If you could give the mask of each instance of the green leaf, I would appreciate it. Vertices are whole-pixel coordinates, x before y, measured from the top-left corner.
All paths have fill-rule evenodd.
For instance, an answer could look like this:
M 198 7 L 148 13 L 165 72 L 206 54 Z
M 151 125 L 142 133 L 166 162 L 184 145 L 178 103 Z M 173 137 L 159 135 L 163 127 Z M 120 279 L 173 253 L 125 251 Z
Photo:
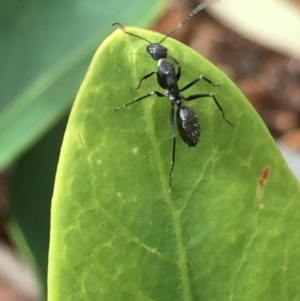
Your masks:
M 0 46 L 1 55 L 0 60 L 0 83 L 1 87 L 0 96 L 0 171 L 7 166 L 44 134 L 66 113 L 73 101 L 93 54 L 100 42 L 112 29 L 111 24 L 116 21 L 127 22 L 134 20 L 138 24 L 148 24 L 153 20 L 164 3 L 158 0 L 150 2 L 146 0 L 141 1 L 125 0 L 113 0 L 108 2 L 104 0 L 74 1 L 63 2 L 59 0 L 47 1 L 19 1 L 5 0 L 0 2 L 0 36 L 2 42 Z
M 168 187 L 172 142 L 169 121 L 169 100 L 153 96 L 117 112 L 113 109 L 153 90 L 161 91 L 154 77 L 143 83 L 141 90 L 130 92 L 144 75 L 157 69 L 156 64 L 145 52 L 146 42 L 118 30 L 103 42 L 95 56 L 75 101 L 65 135 L 57 172 L 52 207 L 49 272 L 49 301 L 68 300 L 149 300 L 254 301 L 295 301 L 300 299 L 299 274 L 300 265 L 298 224 L 300 216 L 300 196 L 299 185 L 285 163 L 266 127 L 243 95 L 223 73 L 192 50 L 169 38 L 163 43 L 182 66 L 182 76 L 179 82 L 181 88 L 202 74 L 222 86 L 215 87 L 201 81 L 184 92 L 185 96 L 201 92 L 214 93 L 234 127 L 225 122 L 212 99 L 201 99 L 185 103 L 199 115 L 202 131 L 201 142 L 194 148 L 189 148 L 178 137 L 172 191 Z M 138 29 L 126 29 L 153 42 L 160 41 L 161 35 Z

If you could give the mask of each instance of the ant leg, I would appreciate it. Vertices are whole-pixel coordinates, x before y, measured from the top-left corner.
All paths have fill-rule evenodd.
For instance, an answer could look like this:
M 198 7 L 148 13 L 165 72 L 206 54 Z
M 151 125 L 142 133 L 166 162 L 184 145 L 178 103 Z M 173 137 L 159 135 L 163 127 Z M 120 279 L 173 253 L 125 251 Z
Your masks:
M 220 111 L 224 120 L 229 124 L 232 126 L 234 126 L 234 124 L 229 121 L 225 116 L 225 115 L 224 111 L 222 107 L 214 95 L 215 94 L 209 93 L 201 93 L 199 94 L 194 94 L 189 96 L 184 99 L 187 101 L 189 101 L 201 98 L 208 97 L 212 98 L 214 101 L 216 105 Z
M 174 58 L 170 56 L 170 57 L 176 64 L 178 69 L 177 70 L 176 77 L 178 82 L 180 80 L 181 74 L 181 66 L 179 62 Z
M 172 106 L 170 112 L 170 124 L 172 133 L 173 143 L 172 153 L 171 168 L 169 176 L 169 189 L 171 190 L 172 179 L 172 175 L 175 163 L 175 159 L 176 145 L 176 136 L 174 122 L 174 106 Z
M 120 109 L 124 108 L 130 105 L 138 102 L 153 95 L 156 95 L 158 97 L 165 97 L 165 94 L 162 93 L 158 91 L 153 91 L 149 93 L 139 98 L 138 98 L 131 102 L 118 107 L 113 110 L 116 111 Z
M 156 71 L 152 71 L 154 72 L 149 72 L 151 73 L 147 74 L 144 76 L 142 78 L 139 82 L 138 87 L 136 88 L 131 89 L 131 91 L 135 90 L 135 91 L 139 89 L 143 80 L 145 80 L 152 76 L 152 75 L 157 73 Z
M 222 84 L 216 84 L 214 83 L 209 79 L 208 78 L 201 75 L 202 76 L 200 76 L 196 79 L 191 82 L 184 87 L 180 89 L 181 92 L 184 91 L 192 86 L 196 83 L 201 80 L 203 80 L 212 85 L 216 87 L 216 86 L 220 86 Z

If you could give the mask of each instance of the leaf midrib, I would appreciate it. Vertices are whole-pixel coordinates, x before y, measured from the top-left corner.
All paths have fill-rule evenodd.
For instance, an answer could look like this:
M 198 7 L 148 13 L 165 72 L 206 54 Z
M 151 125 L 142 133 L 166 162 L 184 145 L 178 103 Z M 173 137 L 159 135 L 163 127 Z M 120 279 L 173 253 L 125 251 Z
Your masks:
M 181 280 L 183 285 L 184 296 L 184 300 L 188 301 L 192 301 L 192 297 L 190 283 L 188 273 L 187 258 L 183 242 L 182 227 L 180 218 L 181 210 L 178 209 L 171 195 L 171 191 L 169 191 L 169 183 L 168 181 L 169 177 L 165 173 L 163 165 L 163 160 L 160 154 L 158 146 L 159 145 L 154 132 L 153 117 L 152 118 L 153 106 L 154 102 L 149 101 L 144 108 L 146 124 L 146 132 L 148 133 L 152 146 L 154 154 L 155 161 L 159 172 L 160 180 L 162 184 L 162 188 L 164 196 L 164 200 L 170 210 L 172 217 L 175 231 L 176 239 L 176 243 L 178 251 L 179 256 L 178 257 L 177 264 L 179 268 L 181 276 Z

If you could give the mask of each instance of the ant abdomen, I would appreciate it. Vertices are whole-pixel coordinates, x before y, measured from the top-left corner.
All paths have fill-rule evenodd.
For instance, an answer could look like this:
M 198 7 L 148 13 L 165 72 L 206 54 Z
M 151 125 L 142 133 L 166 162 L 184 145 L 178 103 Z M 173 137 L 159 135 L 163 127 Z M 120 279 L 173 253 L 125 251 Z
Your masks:
M 180 106 L 177 111 L 177 125 L 179 133 L 182 139 L 188 146 L 192 147 L 196 146 L 199 140 L 200 136 L 200 125 L 198 117 L 192 109 L 188 107 Z

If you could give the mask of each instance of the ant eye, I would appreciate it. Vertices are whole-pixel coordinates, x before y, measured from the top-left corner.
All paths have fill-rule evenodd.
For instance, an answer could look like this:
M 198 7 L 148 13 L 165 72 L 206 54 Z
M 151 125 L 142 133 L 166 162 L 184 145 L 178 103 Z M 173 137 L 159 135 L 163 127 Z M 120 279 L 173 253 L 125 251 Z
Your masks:
M 154 52 L 155 54 L 155 49 L 153 44 L 151 44 L 147 46 L 146 50 L 151 56 Z

